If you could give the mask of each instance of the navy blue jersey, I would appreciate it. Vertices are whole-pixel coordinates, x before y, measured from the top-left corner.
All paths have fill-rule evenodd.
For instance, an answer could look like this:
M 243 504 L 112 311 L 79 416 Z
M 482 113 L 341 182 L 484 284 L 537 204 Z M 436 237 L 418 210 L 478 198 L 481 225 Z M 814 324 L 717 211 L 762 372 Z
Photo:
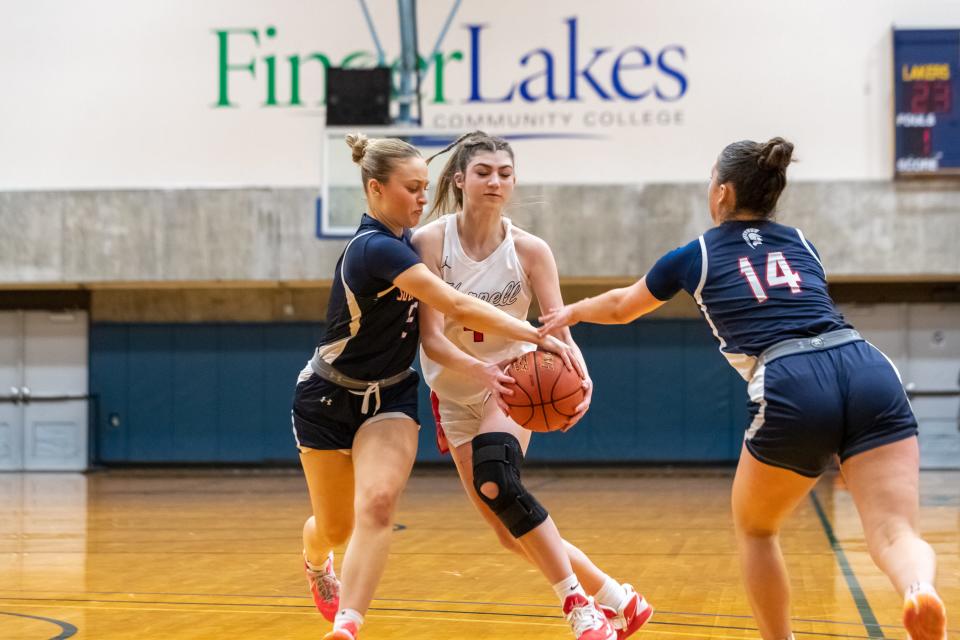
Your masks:
M 417 313 L 417 300 L 393 284 L 396 277 L 421 261 L 410 241 L 411 233 L 405 229 L 403 236 L 397 237 L 385 225 L 364 213 L 360 226 L 337 263 L 328 307 L 326 332 L 318 347 L 320 356 L 344 375 L 367 381 L 382 379 L 399 373 L 412 364 L 418 346 L 419 332 Z
M 829 296 L 825 273 L 817 253 L 800 230 L 770 221 L 749 220 L 726 222 L 708 231 L 698 239 L 663 256 L 646 275 L 646 286 L 656 298 L 666 301 L 682 289 L 693 296 L 720 343 L 720 349 L 732 366 L 746 378 L 750 375 L 757 356 L 773 344 L 787 339 L 813 336 L 830 331 L 849 327 Z

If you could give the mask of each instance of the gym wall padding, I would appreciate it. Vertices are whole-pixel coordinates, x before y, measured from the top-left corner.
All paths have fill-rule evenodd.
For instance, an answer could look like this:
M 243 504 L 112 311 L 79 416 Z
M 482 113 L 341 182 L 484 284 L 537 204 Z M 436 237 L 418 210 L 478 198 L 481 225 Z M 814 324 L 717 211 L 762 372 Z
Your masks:
M 95 464 L 159 463 L 295 463 L 296 456 L 290 423 L 290 405 L 296 376 L 308 359 L 323 327 L 315 323 L 215 323 L 189 324 L 92 323 L 90 334 L 90 391 L 98 398 L 91 437 Z M 745 385 L 717 351 L 717 344 L 703 320 L 642 320 L 626 326 L 576 326 L 572 331 L 586 357 L 595 386 L 592 409 L 570 433 L 536 434 L 527 457 L 532 461 L 553 462 L 722 463 L 736 461 L 747 420 Z M 421 384 L 421 421 L 419 461 L 440 461 L 426 386 Z

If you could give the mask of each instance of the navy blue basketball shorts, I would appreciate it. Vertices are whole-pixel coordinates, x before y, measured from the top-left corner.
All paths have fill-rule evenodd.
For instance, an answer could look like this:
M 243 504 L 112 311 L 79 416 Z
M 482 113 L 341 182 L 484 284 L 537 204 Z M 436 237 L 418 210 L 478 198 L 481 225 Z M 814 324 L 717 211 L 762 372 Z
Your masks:
M 311 371 L 304 370 L 296 386 L 292 411 L 293 431 L 298 449 L 337 450 L 348 451 L 352 448 L 355 435 L 362 426 L 385 419 L 409 418 L 419 425 L 418 410 L 418 393 L 419 375 L 414 371 L 403 381 L 380 389 L 381 399 L 379 409 L 362 414 L 363 395 L 327 381 Z
M 767 464 L 787 469 L 808 477 L 817 477 L 828 467 L 834 455 L 839 455 L 841 462 L 854 455 L 916 435 L 918 431 L 917 423 L 896 369 L 883 353 L 865 341 L 855 341 L 827 350 L 787 355 L 759 367 L 748 385 L 752 420 L 745 437 L 746 447 L 755 458 Z

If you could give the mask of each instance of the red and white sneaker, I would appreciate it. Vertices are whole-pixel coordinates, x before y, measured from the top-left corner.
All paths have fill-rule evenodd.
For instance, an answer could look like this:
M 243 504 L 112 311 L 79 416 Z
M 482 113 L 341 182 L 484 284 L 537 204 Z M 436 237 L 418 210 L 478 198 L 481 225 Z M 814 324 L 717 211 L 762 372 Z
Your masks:
M 619 609 L 615 609 L 601 605 L 601 610 L 610 622 L 617 633 L 617 640 L 624 640 L 640 629 L 651 617 L 654 611 L 653 607 L 645 600 L 643 596 L 637 593 L 630 584 L 621 585 L 627 593 L 628 597 Z
M 326 634 L 323 638 L 323 640 L 357 640 L 359 635 L 359 631 L 356 625 L 352 622 L 345 622 L 339 627 Z
M 928 585 L 922 586 L 917 584 L 911 586 L 906 594 L 903 611 L 903 623 L 911 640 L 947 640 L 947 630 L 946 613 L 944 604 L 934 589 Z
M 617 633 L 599 607 L 591 598 L 587 598 L 580 594 L 576 593 L 568 596 L 564 599 L 563 609 L 566 619 L 571 626 L 574 636 L 579 640 L 617 640 Z
M 310 568 L 305 559 L 304 566 L 308 584 L 315 604 L 318 610 L 328 621 L 333 622 L 339 609 L 340 595 L 340 583 L 334 571 L 333 564 L 334 556 L 332 550 L 321 570 L 317 571 Z

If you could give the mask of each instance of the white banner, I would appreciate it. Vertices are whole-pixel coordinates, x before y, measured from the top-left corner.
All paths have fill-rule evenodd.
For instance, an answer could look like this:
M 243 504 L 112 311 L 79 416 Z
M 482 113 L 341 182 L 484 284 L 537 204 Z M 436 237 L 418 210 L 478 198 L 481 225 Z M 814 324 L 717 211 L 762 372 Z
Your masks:
M 420 0 L 419 47 L 428 66 L 422 82 L 425 127 L 456 132 L 476 128 L 517 136 L 518 176 L 526 183 L 634 183 L 706 181 L 715 155 L 731 140 L 782 135 L 796 142 L 796 179 L 888 179 L 892 171 L 892 26 L 959 26 L 960 2 L 941 0 L 811 0 L 803 2 L 684 0 L 463 0 L 435 57 L 431 55 L 455 0 Z M 319 185 L 325 66 L 373 66 L 377 51 L 358 0 L 139 0 L 35 0 L 4 5 L 6 33 L 0 67 L 6 90 L 0 105 L 0 189 L 156 188 Z M 387 65 L 399 57 L 397 0 L 367 0 Z

